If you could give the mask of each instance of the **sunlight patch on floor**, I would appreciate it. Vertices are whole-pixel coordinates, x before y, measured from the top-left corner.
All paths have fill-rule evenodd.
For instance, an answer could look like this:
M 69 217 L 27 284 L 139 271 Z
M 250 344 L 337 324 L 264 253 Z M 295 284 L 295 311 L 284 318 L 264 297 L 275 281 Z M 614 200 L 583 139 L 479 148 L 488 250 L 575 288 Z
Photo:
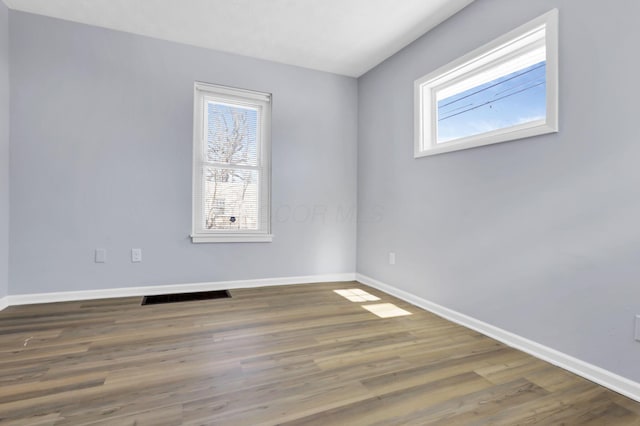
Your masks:
M 360 302 L 377 301 L 381 299 L 363 290 L 359 289 L 342 289 L 340 290 L 334 290 L 334 292 L 344 297 L 353 302 Z
M 402 309 L 391 303 L 382 303 L 384 304 L 366 305 L 361 306 L 367 310 L 381 318 L 385 318 L 396 317 L 400 316 L 413 315 L 411 313 L 403 309 Z

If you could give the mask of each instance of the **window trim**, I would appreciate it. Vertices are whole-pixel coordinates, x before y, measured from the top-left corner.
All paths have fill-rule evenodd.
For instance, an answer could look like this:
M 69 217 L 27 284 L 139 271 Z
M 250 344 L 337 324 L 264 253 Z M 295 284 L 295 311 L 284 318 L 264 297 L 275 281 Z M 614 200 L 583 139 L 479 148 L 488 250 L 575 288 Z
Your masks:
M 414 81 L 414 158 L 416 158 L 520 139 L 559 131 L 558 118 L 558 9 L 552 10 L 457 59 Z M 511 53 L 502 54 L 488 64 L 472 65 L 474 63 L 481 63 L 483 58 L 498 51 L 506 45 L 524 36 L 541 26 L 545 26 L 546 66 L 546 119 L 538 120 L 437 144 L 436 137 L 435 120 L 437 116 L 436 90 L 446 83 L 458 80 L 465 75 L 471 76 L 489 64 L 495 64 Z
M 193 134 L 192 155 L 192 231 L 190 236 L 193 243 L 263 242 L 271 242 L 273 238 L 271 231 L 271 108 L 272 94 L 200 82 L 194 82 Z M 260 224 L 259 229 L 254 231 L 246 230 L 239 231 L 233 230 L 204 230 L 201 225 L 202 221 L 203 186 L 201 170 L 205 163 L 202 157 L 205 143 L 204 118 L 203 103 L 212 98 L 221 101 L 227 101 L 236 105 L 245 105 L 252 108 L 260 108 L 260 115 L 258 157 L 258 170 L 260 175 L 258 217 Z

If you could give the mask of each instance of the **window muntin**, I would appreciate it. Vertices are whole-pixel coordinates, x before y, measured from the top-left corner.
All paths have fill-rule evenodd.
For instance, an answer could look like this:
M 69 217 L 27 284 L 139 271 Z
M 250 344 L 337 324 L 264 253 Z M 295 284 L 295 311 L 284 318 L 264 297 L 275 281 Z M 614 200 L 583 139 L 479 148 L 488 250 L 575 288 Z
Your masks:
M 194 101 L 194 196 L 192 241 L 200 242 L 271 241 L 269 213 L 270 147 L 270 95 L 263 93 L 201 83 L 196 83 Z
M 553 10 L 504 36 L 416 81 L 416 128 L 415 157 L 423 156 L 522 138 L 557 131 L 557 10 Z

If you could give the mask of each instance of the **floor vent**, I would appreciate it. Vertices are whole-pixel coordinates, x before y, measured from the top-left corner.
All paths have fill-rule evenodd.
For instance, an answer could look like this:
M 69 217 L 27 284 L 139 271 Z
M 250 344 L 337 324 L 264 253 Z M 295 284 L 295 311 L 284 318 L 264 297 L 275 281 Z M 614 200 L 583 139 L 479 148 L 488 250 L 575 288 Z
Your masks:
M 169 303 L 193 301 L 197 301 L 226 298 L 232 298 L 228 290 L 219 290 L 217 291 L 207 291 L 186 293 L 166 294 L 162 295 L 144 296 L 142 300 L 142 305 L 162 304 Z

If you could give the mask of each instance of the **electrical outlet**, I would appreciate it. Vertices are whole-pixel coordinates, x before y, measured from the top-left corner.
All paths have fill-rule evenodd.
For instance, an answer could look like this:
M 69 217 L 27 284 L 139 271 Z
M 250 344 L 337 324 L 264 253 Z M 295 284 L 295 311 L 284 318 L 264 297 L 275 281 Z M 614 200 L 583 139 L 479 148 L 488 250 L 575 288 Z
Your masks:
M 132 248 L 131 251 L 131 261 L 135 263 L 143 261 L 142 260 L 142 253 L 140 248 Z
M 634 334 L 635 340 L 640 342 L 640 315 L 636 315 L 635 318 L 635 332 Z
M 101 248 L 97 248 L 96 250 L 95 248 L 95 263 L 106 263 L 106 249 Z
M 396 253 L 394 252 L 389 252 L 389 264 L 391 265 L 395 265 L 396 261 Z

